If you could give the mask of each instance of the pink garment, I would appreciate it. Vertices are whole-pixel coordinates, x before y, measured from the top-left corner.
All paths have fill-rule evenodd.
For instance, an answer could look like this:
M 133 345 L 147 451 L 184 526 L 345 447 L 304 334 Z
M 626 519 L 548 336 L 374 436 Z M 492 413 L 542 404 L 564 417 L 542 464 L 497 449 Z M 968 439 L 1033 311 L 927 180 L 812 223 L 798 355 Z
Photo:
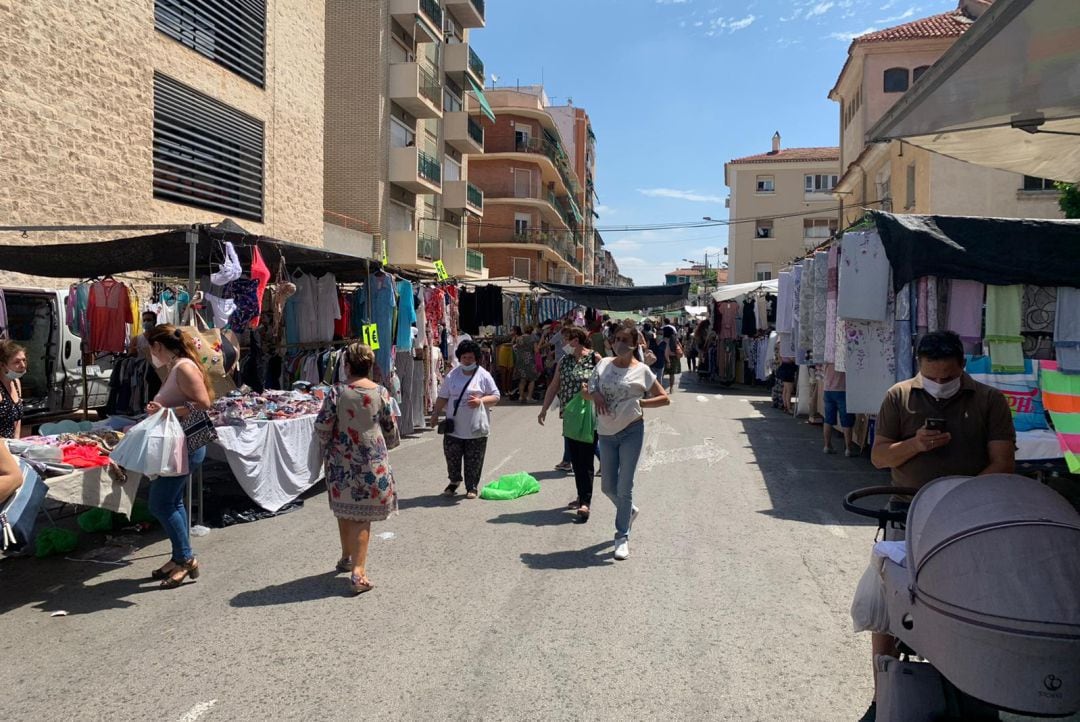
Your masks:
M 258 282 L 257 291 L 257 306 L 259 314 L 254 317 L 250 323 L 250 328 L 257 328 L 260 323 L 260 318 L 265 292 L 271 276 L 271 272 L 265 263 L 257 246 L 252 247 L 252 260 L 250 272 L 251 279 Z
M 93 352 L 124 353 L 127 345 L 127 333 L 126 324 L 133 323 L 133 319 L 130 301 L 127 288 L 121 283 L 110 278 L 94 283 L 90 289 L 87 315 L 90 323 L 89 334 L 89 351 Z
M 183 406 L 191 400 L 183 393 L 179 386 L 177 374 L 181 366 L 186 364 L 195 365 L 195 362 L 187 358 L 180 358 L 173 367 L 154 399 L 155 402 L 165 407 L 173 408 Z
M 721 340 L 733 340 L 739 337 L 737 325 L 737 316 L 740 308 L 738 303 L 733 301 L 726 301 L 719 304 L 719 312 L 721 315 L 719 336 Z
M 975 281 L 952 279 L 950 283 L 949 294 L 947 328 L 957 333 L 966 344 L 976 344 L 981 342 L 982 336 L 983 304 L 985 289 L 984 284 Z
M 828 252 L 827 273 L 826 320 L 824 359 L 827 363 L 834 363 L 836 355 L 836 336 L 838 285 L 838 269 L 840 249 L 839 244 L 834 243 Z

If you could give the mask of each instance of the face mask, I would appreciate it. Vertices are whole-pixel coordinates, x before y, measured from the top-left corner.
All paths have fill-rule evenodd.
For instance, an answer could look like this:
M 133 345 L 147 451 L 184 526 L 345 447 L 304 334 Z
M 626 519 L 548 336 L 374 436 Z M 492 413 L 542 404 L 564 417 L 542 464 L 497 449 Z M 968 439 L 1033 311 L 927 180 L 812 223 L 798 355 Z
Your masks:
M 632 349 L 630 345 L 622 341 L 616 341 L 613 345 L 613 349 L 614 353 L 618 356 L 623 356 L 628 354 L 632 352 Z
M 17 380 L 23 377 L 26 372 L 18 372 L 10 370 L 6 372 L 6 378 L 9 380 Z
M 568 354 L 568 355 L 573 353 L 574 349 L 570 344 L 564 344 L 562 347 L 564 354 Z
M 960 391 L 962 379 L 959 377 L 943 384 L 924 378 L 922 379 L 923 389 L 932 396 L 938 399 L 950 399 Z
M 159 368 L 165 365 L 167 363 L 154 354 L 151 354 L 151 363 L 155 368 Z
M 473 372 L 477 369 L 478 365 L 477 363 L 466 365 L 462 363 L 461 367 L 464 371 L 469 373 Z

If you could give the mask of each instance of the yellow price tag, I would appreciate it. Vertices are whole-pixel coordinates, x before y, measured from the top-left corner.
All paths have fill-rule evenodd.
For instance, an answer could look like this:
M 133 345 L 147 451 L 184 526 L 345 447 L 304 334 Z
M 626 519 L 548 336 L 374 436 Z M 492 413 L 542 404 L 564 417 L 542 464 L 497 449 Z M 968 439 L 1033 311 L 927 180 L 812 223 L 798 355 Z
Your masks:
M 436 260 L 434 263 L 437 274 L 438 281 L 449 279 L 449 275 L 442 260 Z
M 388 265 L 387 242 L 384 240 L 382 244 L 382 251 L 381 262 L 383 266 Z
M 368 346 L 373 350 L 378 350 L 380 347 L 378 329 L 376 324 L 365 324 L 362 329 L 362 339 L 364 344 Z

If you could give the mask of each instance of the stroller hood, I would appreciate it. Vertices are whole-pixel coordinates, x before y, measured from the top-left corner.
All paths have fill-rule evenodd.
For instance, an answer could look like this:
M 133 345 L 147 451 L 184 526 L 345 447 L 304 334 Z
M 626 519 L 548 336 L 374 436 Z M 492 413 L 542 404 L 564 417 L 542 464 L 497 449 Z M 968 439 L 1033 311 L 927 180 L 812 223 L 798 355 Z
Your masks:
M 944 613 L 976 623 L 1024 633 L 1080 636 L 1080 516 L 1062 496 L 1039 482 L 1019 475 L 1000 474 L 977 477 L 946 477 L 927 484 L 912 500 L 907 523 L 907 561 L 911 593 Z

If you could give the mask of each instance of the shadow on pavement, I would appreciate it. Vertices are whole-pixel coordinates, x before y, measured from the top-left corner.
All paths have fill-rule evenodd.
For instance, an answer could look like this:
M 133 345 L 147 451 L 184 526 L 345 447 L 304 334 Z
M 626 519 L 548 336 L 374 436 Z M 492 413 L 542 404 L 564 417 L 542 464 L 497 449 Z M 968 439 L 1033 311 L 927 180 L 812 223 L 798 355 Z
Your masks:
M 488 519 L 487 522 L 493 524 L 520 524 L 540 527 L 570 524 L 574 522 L 573 512 L 564 506 L 546 510 L 536 510 L 516 513 L 504 514 Z
M 759 512 L 771 517 L 808 523 L 860 527 L 871 527 L 877 525 L 871 520 L 853 515 L 843 510 L 842 501 L 846 493 L 859 488 L 890 483 L 888 473 L 873 468 L 867 454 L 851 459 L 842 454 L 828 455 L 823 453 L 822 427 L 809 425 L 772 407 L 770 397 L 749 398 L 751 405 L 764 416 L 740 419 L 756 464 L 760 470 L 772 503 L 772 508 Z M 843 441 L 838 432 L 834 435 L 833 446 L 839 448 Z
M 523 563 L 531 569 L 540 570 L 563 570 L 587 568 L 614 564 L 613 555 L 613 541 L 606 541 L 580 550 L 571 550 L 542 554 L 522 553 L 521 558 Z
M 399 510 L 403 511 L 412 508 L 434 508 L 451 507 L 464 500 L 464 493 L 459 493 L 455 498 L 448 497 L 438 494 L 408 498 L 400 498 L 398 502 Z
M 268 586 L 261 589 L 239 593 L 230 600 L 230 606 L 238 608 L 259 607 L 314 601 L 332 597 L 349 597 L 353 596 L 349 589 L 346 576 L 330 571 L 297 579 L 281 584 Z

